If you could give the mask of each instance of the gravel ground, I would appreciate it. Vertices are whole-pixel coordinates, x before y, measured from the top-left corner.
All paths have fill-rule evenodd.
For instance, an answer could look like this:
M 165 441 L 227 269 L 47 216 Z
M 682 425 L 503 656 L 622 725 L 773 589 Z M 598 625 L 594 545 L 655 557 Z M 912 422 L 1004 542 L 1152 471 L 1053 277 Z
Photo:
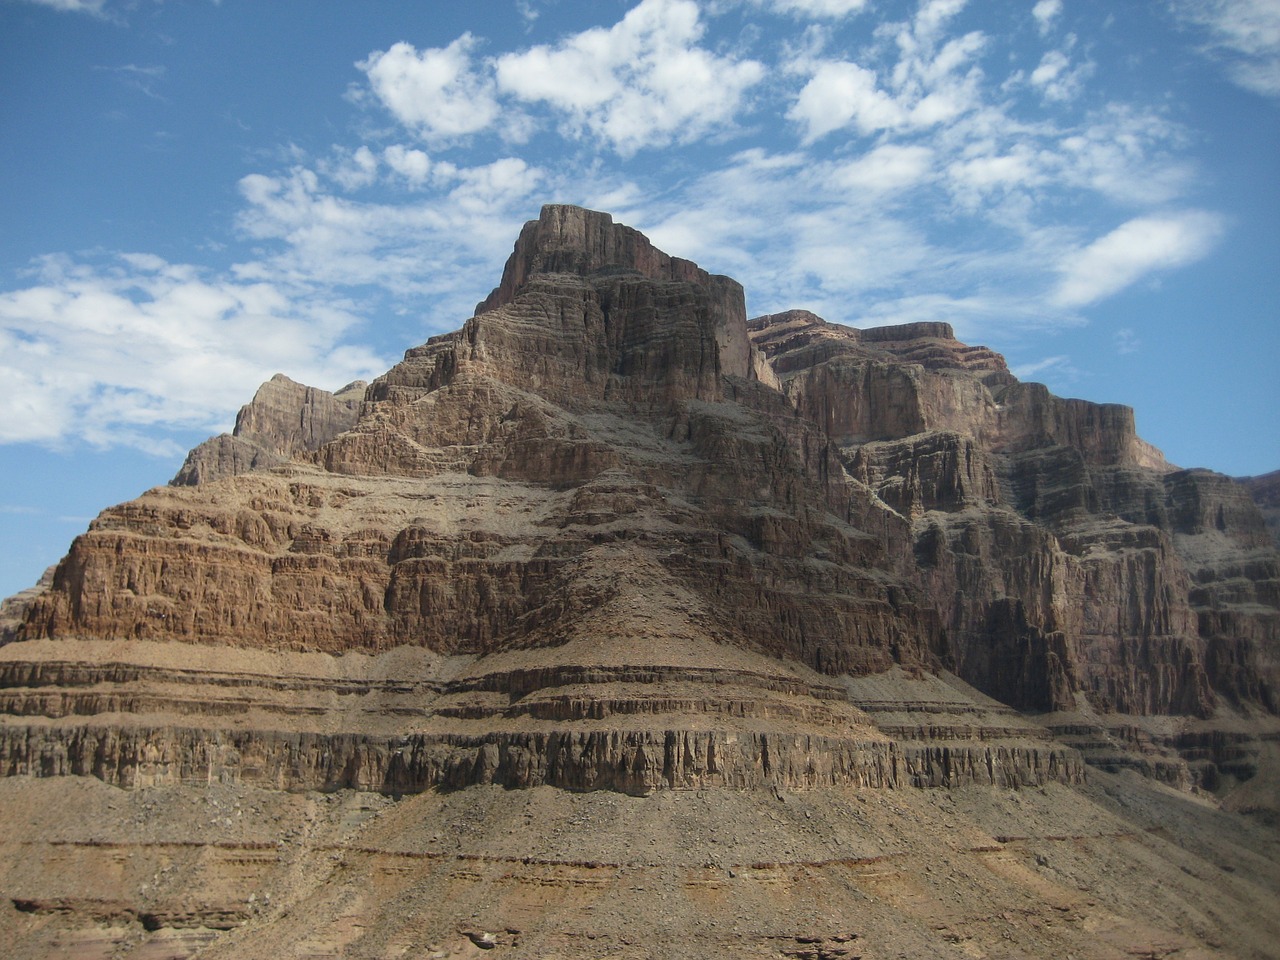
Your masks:
M 1138 776 L 1092 771 L 1087 786 L 1023 789 L 656 792 L 648 796 L 482 787 L 393 799 L 368 793 L 288 794 L 224 785 L 121 790 L 84 778 L 1 780 L 0 937 L 12 959 L 43 957 L 539 957 L 1079 957 L 1275 957 L 1280 938 L 1280 832 L 1267 812 L 1240 813 L 1215 798 L 1172 790 Z

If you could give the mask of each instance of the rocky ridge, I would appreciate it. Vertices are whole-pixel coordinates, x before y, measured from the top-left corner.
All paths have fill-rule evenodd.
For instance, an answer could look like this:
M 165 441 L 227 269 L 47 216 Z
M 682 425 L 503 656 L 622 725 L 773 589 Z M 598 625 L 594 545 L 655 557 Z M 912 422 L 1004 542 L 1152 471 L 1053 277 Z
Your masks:
M 1280 567 L 1263 519 L 1246 488 L 1210 471 L 1177 469 L 1137 436 L 1131 409 L 1054 397 L 1041 385 L 1020 383 L 993 350 L 961 344 L 941 322 L 856 330 L 799 311 L 747 320 L 742 287 L 659 250 L 605 214 L 553 205 L 523 229 L 499 284 L 458 332 L 432 338 L 373 383 L 329 393 L 274 377 L 241 412 L 234 432 L 197 447 L 172 484 L 100 514 L 42 587 L 8 605 L 0 654 L 0 773 L 20 777 L 84 775 L 131 789 L 358 790 L 393 796 L 494 786 L 647 796 L 675 791 L 891 791 L 904 788 L 1082 789 L 1086 761 L 1103 770 L 1136 770 L 1176 787 L 1242 797 L 1264 813 L 1280 707 Z
M 175 485 L 197 485 L 225 477 L 276 466 L 288 460 L 297 451 L 312 451 L 355 425 L 367 383 L 357 380 L 334 393 L 297 383 L 283 374 L 277 374 L 260 387 L 252 401 L 239 410 L 233 431 L 209 439 L 190 451 L 182 467 L 171 483 Z

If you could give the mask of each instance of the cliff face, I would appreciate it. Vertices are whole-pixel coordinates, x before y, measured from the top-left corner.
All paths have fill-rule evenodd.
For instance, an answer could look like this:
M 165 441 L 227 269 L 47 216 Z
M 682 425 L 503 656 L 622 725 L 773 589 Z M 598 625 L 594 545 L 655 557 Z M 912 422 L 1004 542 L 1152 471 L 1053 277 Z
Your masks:
M 286 461 L 297 451 L 314 450 L 355 425 L 366 384 L 358 380 L 334 393 L 297 383 L 284 375 L 278 374 L 260 387 L 252 401 L 239 411 L 233 432 L 211 438 L 190 451 L 182 467 L 171 483 L 175 485 L 197 485 L 224 477 L 272 467 Z
M 914 324 L 863 331 L 838 327 L 795 311 L 752 321 L 751 336 L 780 378 L 782 389 L 803 416 L 825 426 L 847 471 L 910 522 L 917 576 L 947 627 L 951 653 L 960 676 L 1005 702 L 1031 710 L 1072 710 L 1080 694 L 1102 711 L 1209 716 L 1220 701 L 1277 710 L 1277 562 L 1262 518 L 1242 486 L 1209 471 L 1178 471 L 1136 435 L 1130 408 L 1055 398 L 1040 385 L 1018 383 L 997 354 L 958 343 L 946 324 Z
M 935 619 L 915 603 L 910 583 L 894 578 L 883 542 L 849 524 L 868 496 L 843 477 L 821 434 L 752 379 L 741 287 L 657 252 L 636 232 L 579 209 L 550 208 L 523 232 L 499 289 L 459 332 L 434 339 L 369 386 L 362 414 L 350 429 L 317 446 L 325 431 L 285 431 L 287 405 L 315 411 L 317 392 L 271 382 L 242 413 L 236 431 L 277 457 L 294 452 L 294 464 L 235 485 L 163 491 L 104 513 L 76 544 L 21 634 L 26 637 L 90 634 L 344 652 L 418 643 L 441 653 L 487 653 L 516 646 L 560 644 L 591 614 L 625 591 L 657 595 L 678 585 L 691 599 L 677 611 L 684 620 L 702 611 L 698 633 L 733 645 L 796 658 L 826 672 L 868 672 L 899 662 L 933 666 L 943 643 Z
M 1240 478 L 1239 481 L 1250 494 L 1265 520 L 1273 540 L 1280 547 L 1280 470 L 1255 477 Z
M 458 332 L 430 339 L 374 383 L 330 394 L 276 377 L 241 411 L 234 434 L 198 447 L 172 485 L 105 511 L 73 545 L 50 582 L 12 616 L 1 686 L 0 771 L 91 774 L 126 784 L 227 778 L 287 788 L 355 786 L 397 792 L 476 782 L 643 791 L 678 786 L 1075 782 L 1080 758 L 1030 719 L 960 727 L 946 708 L 929 727 L 884 726 L 840 682 L 898 671 L 919 679 L 947 669 L 1014 709 L 1208 717 L 1221 707 L 1276 712 L 1280 615 L 1276 553 L 1248 493 L 1216 473 L 1175 470 L 1135 434 L 1132 410 L 1053 397 L 1040 385 L 1019 383 L 992 350 L 960 344 L 945 323 L 855 331 L 798 311 L 747 322 L 740 285 L 658 251 L 638 232 L 580 208 L 548 207 L 522 231 L 497 287 Z

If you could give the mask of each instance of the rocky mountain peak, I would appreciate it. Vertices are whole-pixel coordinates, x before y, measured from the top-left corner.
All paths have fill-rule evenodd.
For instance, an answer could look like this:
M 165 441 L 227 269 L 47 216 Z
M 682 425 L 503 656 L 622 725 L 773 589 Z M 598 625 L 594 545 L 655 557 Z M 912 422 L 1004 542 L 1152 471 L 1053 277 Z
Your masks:
M 458 332 L 437 337 L 406 353 L 404 361 L 371 385 L 370 400 L 402 402 L 447 387 L 454 392 L 472 388 L 478 378 L 526 390 L 566 407 L 581 408 L 604 402 L 663 408 L 694 398 L 714 400 L 722 396 L 724 377 L 754 378 L 753 352 L 746 325 L 744 289 L 734 280 L 712 274 L 657 249 L 638 231 L 613 223 L 610 215 L 569 206 L 546 206 L 539 219 L 526 224 L 504 269 L 503 280 Z
M 355 380 L 334 393 L 299 383 L 282 373 L 278 373 L 259 387 L 251 401 L 239 410 L 232 433 L 214 437 L 191 450 L 182 467 L 171 482 L 176 485 L 195 485 L 276 465 L 303 451 L 313 451 L 354 426 L 367 383 Z
M 634 273 L 656 281 L 679 281 L 708 286 L 711 276 L 692 262 L 671 256 L 658 249 L 640 231 L 614 222 L 610 214 L 570 205 L 544 205 L 538 219 L 526 223 L 504 268 L 502 281 L 476 309 L 477 315 L 510 303 L 533 277 L 545 274 L 571 274 L 581 277 L 625 273 Z

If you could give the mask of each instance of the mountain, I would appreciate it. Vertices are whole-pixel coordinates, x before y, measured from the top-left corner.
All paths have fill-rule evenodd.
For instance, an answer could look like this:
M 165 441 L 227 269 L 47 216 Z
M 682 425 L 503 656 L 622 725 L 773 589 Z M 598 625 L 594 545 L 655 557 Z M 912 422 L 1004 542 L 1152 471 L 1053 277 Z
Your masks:
M 668 254 L 603 213 L 550 205 L 522 230 L 498 285 L 458 331 L 431 339 L 378 379 L 330 394 L 277 375 L 242 409 L 234 432 L 198 446 L 172 483 L 100 514 L 43 585 L 7 603 L 0 659 L 0 768 L 10 840 L 0 885 L 14 907 L 0 929 L 32 957 L 74 941 L 85 955 L 256 955 L 453 956 L 495 949 L 511 956 L 771 956 L 988 955 L 1014 944 L 1019 955 L 1266 955 L 1280 928 L 1274 914 L 1280 688 L 1280 561 L 1251 489 L 1214 472 L 1176 469 L 1136 434 L 1130 408 L 1060 398 L 1015 378 L 995 351 L 961 344 L 943 322 L 854 330 L 797 310 L 747 321 L 742 286 Z

